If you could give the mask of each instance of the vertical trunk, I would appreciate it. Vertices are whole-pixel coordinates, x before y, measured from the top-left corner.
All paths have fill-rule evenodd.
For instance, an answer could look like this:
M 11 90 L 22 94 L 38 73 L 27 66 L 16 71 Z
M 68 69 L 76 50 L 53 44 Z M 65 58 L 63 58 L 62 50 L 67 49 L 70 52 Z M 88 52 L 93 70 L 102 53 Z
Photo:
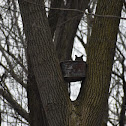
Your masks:
M 45 114 L 47 121 L 48 119 L 48 124 L 51 126 L 64 126 L 68 125 L 68 121 L 69 117 L 68 116 L 69 112 L 69 108 L 70 102 L 66 87 L 64 84 L 60 68 L 60 66 L 52 40 L 51 31 L 50 32 L 48 21 L 45 13 L 44 6 L 44 0 L 36 0 L 34 3 L 34 0 L 30 0 L 29 2 L 25 1 L 19 0 L 19 3 L 22 17 L 24 24 L 24 29 L 27 41 L 28 58 L 29 57 L 30 57 L 30 61 L 32 68 L 33 75 L 34 75 L 36 83 L 34 83 L 35 88 L 39 93 L 39 95 L 35 94 L 38 98 L 40 96 L 41 101 Z
M 83 109 L 82 116 L 82 120 L 83 126 L 101 126 L 101 125 L 103 118 L 104 112 L 104 108 L 106 108 L 108 96 L 109 86 L 110 83 L 112 66 L 114 57 L 115 47 L 117 36 L 119 23 L 120 19 L 111 17 L 109 18 L 105 18 L 104 15 L 108 15 L 119 16 L 120 18 L 123 2 L 124 1 L 117 0 L 113 0 L 109 1 L 107 0 L 101 1 L 103 0 L 98 0 L 97 8 L 96 10 L 96 14 L 101 15 L 103 16 L 101 17 L 95 17 L 95 21 L 93 25 L 91 38 L 87 46 L 87 67 L 88 65 L 87 72 L 87 76 L 85 82 L 84 87 L 82 86 L 81 92 L 80 92 L 82 102 L 81 102 Z
M 60 0 L 52 0 L 51 2 L 51 6 L 50 4 L 51 8 L 52 8 L 54 9 L 50 9 L 48 18 L 49 24 L 51 31 L 52 37 L 54 37 L 54 33 L 56 29 L 57 24 L 60 12 L 58 9 L 55 10 L 54 8 L 60 8 L 63 4 L 64 3 L 63 0 L 58 1 Z
M 82 12 L 74 11 L 68 11 L 64 10 L 66 11 L 61 11 L 59 18 L 57 28 L 56 26 L 55 39 L 56 48 L 59 60 L 61 61 L 66 60 L 70 60 L 71 58 L 72 50 L 75 36 L 76 36 L 77 29 L 81 19 L 83 17 L 83 13 Z M 69 9 L 76 9 L 80 10 L 85 11 L 88 6 L 89 0 L 79 0 L 81 1 L 75 0 L 71 0 L 67 1 L 67 3 L 66 8 Z
M 28 95 L 28 99 L 29 115 L 29 122 L 30 126 L 48 126 L 48 123 L 45 113 L 40 97 L 37 85 L 35 78 L 35 77 L 32 67 L 30 60 L 28 60 L 28 86 L 27 91 Z

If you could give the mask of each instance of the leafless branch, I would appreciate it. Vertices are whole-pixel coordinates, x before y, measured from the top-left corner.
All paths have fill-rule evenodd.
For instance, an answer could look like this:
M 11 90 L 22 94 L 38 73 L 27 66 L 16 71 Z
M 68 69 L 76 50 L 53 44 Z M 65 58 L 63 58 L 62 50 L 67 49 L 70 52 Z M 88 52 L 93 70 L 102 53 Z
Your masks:
M 16 102 L 13 98 L 11 94 L 6 91 L 2 89 L 0 89 L 0 95 L 2 95 L 11 105 L 18 114 L 22 116 L 25 120 L 29 121 L 29 114 Z

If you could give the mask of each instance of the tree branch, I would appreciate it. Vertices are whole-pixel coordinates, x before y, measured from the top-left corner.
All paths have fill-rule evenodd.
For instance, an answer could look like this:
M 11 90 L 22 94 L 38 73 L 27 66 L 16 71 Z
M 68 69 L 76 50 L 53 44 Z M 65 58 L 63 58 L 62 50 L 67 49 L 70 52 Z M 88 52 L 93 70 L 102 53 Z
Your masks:
M 60 12 L 60 11 L 56 9 L 52 9 L 48 8 L 50 9 L 48 18 L 51 31 L 52 37 L 53 37 L 57 24 Z M 51 6 L 50 4 L 51 8 L 53 8 L 57 7 L 57 8 L 61 7 L 64 2 L 63 1 L 63 0 L 58 1 L 60 0 L 52 0 L 51 2 Z
M 1 95 L 11 104 L 12 108 L 14 108 L 15 111 L 27 121 L 29 122 L 29 114 L 21 107 L 22 106 L 18 104 L 13 98 L 11 94 L 6 91 L 2 89 L 0 89 L 0 95 Z
M 81 43 L 85 49 L 86 51 L 87 44 L 85 44 L 82 38 L 80 38 L 77 34 L 76 36 Z
M 0 65 L 8 71 L 16 81 L 20 83 L 26 90 L 27 86 L 22 80 L 19 79 L 21 78 L 18 78 L 13 69 L 13 67 L 10 61 L 10 60 L 6 55 L 3 48 L 2 47 L 1 45 L 0 48 L 0 49 L 3 55 L 7 62 L 9 66 L 10 70 L 5 67 L 1 62 Z

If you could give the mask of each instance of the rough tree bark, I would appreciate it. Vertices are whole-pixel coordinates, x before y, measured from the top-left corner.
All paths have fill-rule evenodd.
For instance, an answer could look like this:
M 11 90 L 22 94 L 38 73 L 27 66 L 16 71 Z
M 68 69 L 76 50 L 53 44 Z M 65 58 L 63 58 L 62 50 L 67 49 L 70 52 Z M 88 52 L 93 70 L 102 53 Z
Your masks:
M 71 55 L 73 46 L 74 38 L 76 35 L 77 29 L 81 19 L 83 15 L 84 14 L 76 11 L 61 11 L 60 16 L 58 21 L 57 26 L 55 33 L 55 38 L 54 42 L 56 47 L 58 57 L 60 61 L 69 60 L 71 59 Z M 69 0 L 66 6 L 64 7 L 67 9 L 76 9 L 80 10 L 85 11 L 88 7 L 89 0 L 79 0 L 81 1 L 75 0 Z
M 43 125 L 56 126 L 101 126 L 102 121 L 105 108 L 107 104 L 109 84 L 110 84 L 111 72 L 113 60 L 118 29 L 120 18 L 105 18 L 104 15 L 109 15 L 120 16 L 121 14 L 122 5 L 123 1 L 119 0 L 110 0 L 112 1 L 104 0 L 98 0 L 96 14 L 103 15 L 102 17 L 95 17 L 95 21 L 93 25 L 91 38 L 87 46 L 87 77 L 85 81 L 84 86 L 82 86 L 80 94 L 76 102 L 71 103 L 67 92 L 67 88 L 64 83 L 60 69 L 59 60 L 70 59 L 71 50 L 67 49 L 72 49 L 73 41 L 80 20 L 82 15 L 75 20 L 71 21 L 72 26 L 68 22 L 66 23 L 59 21 L 63 18 L 55 20 L 58 27 L 49 25 L 48 20 L 45 13 L 43 0 L 30 0 L 28 1 L 18 0 L 19 2 L 22 17 L 24 26 L 24 29 L 27 41 L 28 51 L 28 56 L 29 60 L 28 62 L 32 69 L 30 69 L 31 76 L 34 80 L 29 89 L 30 93 L 31 91 L 35 98 L 39 98 L 34 102 L 39 102 L 38 106 L 41 113 L 39 113 L 41 118 L 45 119 L 45 121 Z M 66 12 L 60 12 L 68 14 L 63 19 L 63 21 L 67 21 L 69 17 L 72 18 L 79 14 L 78 12 Z M 85 10 L 86 6 L 88 2 L 84 5 L 85 1 L 81 0 L 77 3 L 80 8 L 77 9 Z M 75 8 L 71 0 L 69 0 L 71 8 Z M 52 35 L 55 34 L 55 38 L 54 42 L 56 45 L 53 44 Z M 64 23 L 60 29 L 59 27 L 59 22 Z M 44 122 L 37 119 L 38 123 L 42 123 Z M 38 107 L 34 105 L 30 107 L 32 108 Z M 30 102 L 34 103 L 33 98 Z M 34 88 L 35 86 L 35 90 L 31 89 L 30 88 Z M 58 6 L 62 6 L 59 3 Z M 35 111 L 32 112 L 35 114 Z
M 101 1 L 103 0 L 98 0 L 97 8 L 96 10 L 96 14 L 104 16 L 102 17 L 95 17 L 95 21 L 93 25 L 91 38 L 87 46 L 87 63 L 88 65 L 86 83 L 85 81 L 84 88 L 83 86 L 81 92 L 82 97 L 80 98 L 81 100 L 81 104 L 83 109 L 82 114 L 82 120 L 83 126 L 100 126 L 107 104 L 108 97 L 109 87 L 111 76 L 112 67 L 114 56 L 115 48 L 117 37 L 119 23 L 120 19 L 118 18 L 105 18 L 104 15 L 106 15 L 121 16 L 121 12 L 123 3 L 123 1 L 119 0 L 113 0 L 109 1 L 107 0 Z
M 27 87 L 28 100 L 29 116 L 29 122 L 31 126 L 48 126 L 48 122 L 46 117 L 45 114 L 45 110 L 44 110 L 42 102 L 40 98 L 39 91 L 38 89 L 36 80 L 34 74 L 30 60 L 29 58 L 28 61 L 28 87 L 27 85 L 28 89 Z
M 45 13 L 44 6 L 44 2 L 38 0 L 35 4 L 32 0 L 28 2 L 20 0 L 19 1 L 19 3 L 23 21 L 25 33 L 26 35 L 28 50 L 28 56 L 31 62 L 31 63 L 35 77 L 36 80 L 39 93 L 43 106 L 48 123 L 51 126 L 61 126 L 68 125 L 68 117 L 70 106 L 69 108 L 70 102 L 69 95 L 67 94 L 67 90 L 63 80 L 62 75 L 60 69 L 58 58 L 56 56 L 56 52 L 53 44 L 52 41 L 51 33 L 49 27 L 48 21 Z M 36 83 L 34 83 L 35 87 L 36 85 L 35 86 Z

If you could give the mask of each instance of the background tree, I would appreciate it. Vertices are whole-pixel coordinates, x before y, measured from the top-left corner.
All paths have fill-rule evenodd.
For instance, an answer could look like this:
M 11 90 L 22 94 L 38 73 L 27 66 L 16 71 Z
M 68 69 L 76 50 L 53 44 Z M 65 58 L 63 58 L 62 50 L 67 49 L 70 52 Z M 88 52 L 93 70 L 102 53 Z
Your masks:
M 95 1 L 79 1 L 78 3 L 75 1 L 48 1 L 44 4 L 44 1 L 19 1 L 24 27 L 27 42 L 25 41 L 22 29 L 19 23 L 19 18 L 17 18 L 18 7 L 16 2 L 14 0 L 8 3 L 3 7 L 9 12 L 6 14 L 10 15 L 11 24 L 4 23 L 6 15 L 4 17 L 5 11 L 2 15 L 1 26 L 7 26 L 3 28 L 2 36 L 6 41 L 1 40 L 1 46 L 2 58 L 5 64 L 1 63 L 2 68 L 6 71 L 1 76 L 1 83 L 0 94 L 8 101 L 18 114 L 12 114 L 21 121 L 25 121 L 21 119 L 20 115 L 32 125 L 69 125 L 73 126 L 80 125 L 101 125 L 102 115 L 108 111 L 107 102 L 109 94 L 108 93 L 112 94 L 112 98 L 115 98 L 117 109 L 110 109 L 110 112 L 115 115 L 121 112 L 120 110 L 116 112 L 114 111 L 121 108 L 120 98 L 123 97 L 123 94 L 118 94 L 119 90 L 113 95 L 113 90 L 117 89 L 121 89 L 122 85 L 125 92 L 125 82 L 124 73 L 125 69 L 119 69 L 119 63 L 121 68 L 125 68 L 125 59 L 124 54 L 125 50 L 124 36 L 124 32 L 120 31 L 118 39 L 120 41 L 115 45 L 117 36 L 121 11 L 122 9 L 123 1 L 104 1 L 99 0 L 96 5 Z M 67 84 L 63 80 L 59 64 L 60 61 L 69 60 L 71 57 L 74 41 L 78 43 L 81 42 L 85 49 L 87 54 L 87 63 L 88 67 L 87 72 L 87 77 L 85 82 L 81 89 L 79 96 L 76 101 L 71 103 L 67 90 Z M 28 105 L 30 112 L 30 118 L 28 118 L 28 114 L 23 108 L 24 104 L 21 99 L 18 99 L 20 96 L 25 99 L 27 90 L 28 92 Z M 111 119 L 110 121 L 114 126 L 119 122 L 121 123 L 124 116 L 124 102 L 123 102 L 121 114 L 118 115 L 116 121 Z M 13 87 L 17 86 L 18 92 L 14 92 L 19 96 L 14 99 L 14 93 L 11 86 L 10 81 L 13 76 L 17 83 Z M 113 67 L 112 79 L 110 88 L 110 92 L 108 91 L 110 82 L 111 72 L 116 45 L 118 47 L 116 51 L 115 60 Z M 27 53 L 28 73 L 27 71 L 25 52 Z M 28 74 L 28 89 L 26 86 L 26 76 Z M 51 8 L 45 9 L 49 12 L 45 13 L 44 5 L 45 5 Z M 83 28 L 87 27 L 88 32 L 83 29 Z M 95 12 L 97 15 L 90 15 Z M 23 47 L 21 51 L 20 45 Z M 3 76 L 7 74 L 7 78 Z M 23 90 L 19 90 L 20 86 Z M 20 95 L 23 93 L 25 96 Z M 15 48 L 16 52 L 13 51 Z M 85 14 L 85 9 L 87 9 Z M 16 98 L 18 102 L 17 105 Z M 6 101 L 1 102 L 5 103 Z

